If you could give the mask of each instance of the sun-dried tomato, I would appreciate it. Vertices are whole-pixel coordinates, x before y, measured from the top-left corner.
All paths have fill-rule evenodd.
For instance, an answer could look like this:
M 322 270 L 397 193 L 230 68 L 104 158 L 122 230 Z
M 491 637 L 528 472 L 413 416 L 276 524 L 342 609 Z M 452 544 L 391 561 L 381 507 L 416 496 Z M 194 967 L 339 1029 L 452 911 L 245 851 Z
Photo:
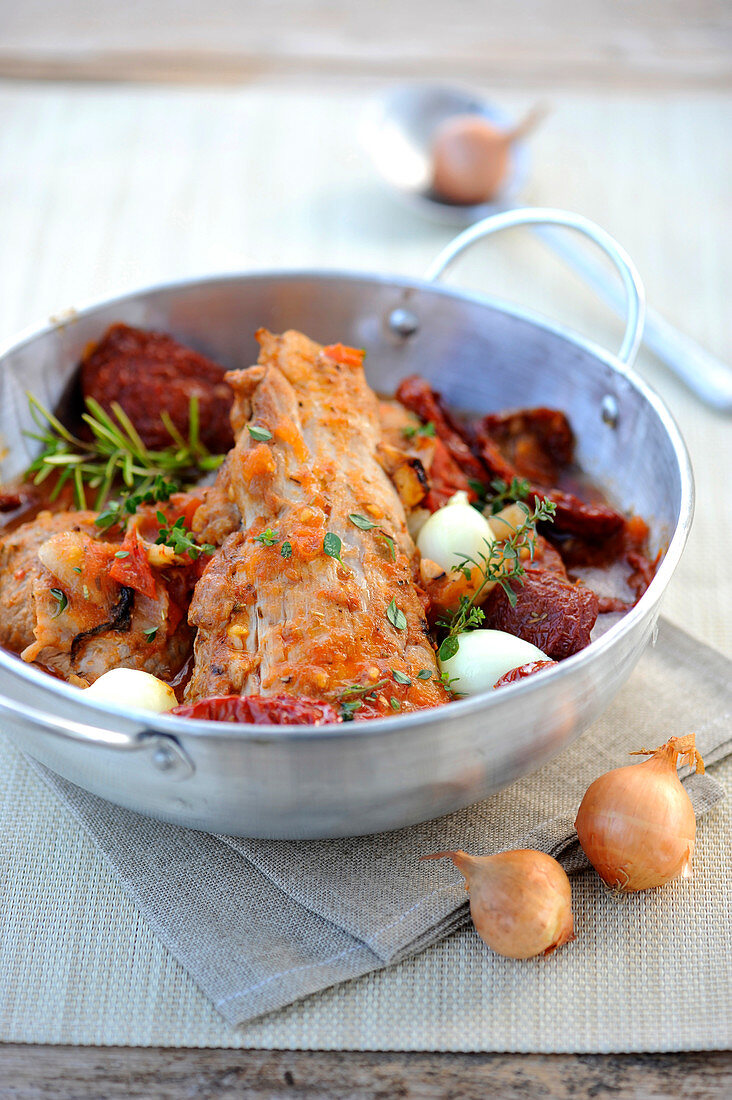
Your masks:
M 500 677 L 494 686 L 494 690 L 506 685 L 526 678 L 547 668 L 552 667 L 558 663 L 552 660 L 544 661 L 539 659 L 538 661 L 530 662 L 511 670 Z
M 514 608 L 500 585 L 492 591 L 484 606 L 485 626 L 507 632 L 534 644 L 550 658 L 560 660 L 580 650 L 589 644 L 590 634 L 598 615 L 598 598 L 591 590 L 571 583 L 546 570 L 528 570 L 523 579 L 524 583 L 513 582 L 511 586 L 516 596 Z
M 191 704 L 184 704 L 176 707 L 170 712 L 174 715 L 196 719 L 221 721 L 235 723 L 251 723 L 259 725 L 319 725 L 341 721 L 339 714 L 331 704 L 307 698 L 283 695 L 273 696 L 245 696 L 229 695 L 208 697 Z
M 146 551 L 140 540 L 135 526 L 132 522 L 128 527 L 122 544 L 116 549 L 109 573 L 110 577 L 119 584 L 131 588 L 152 599 L 156 598 L 156 589 L 155 578 L 148 560 Z
M 434 442 L 434 452 L 428 474 L 430 489 L 422 502 L 423 506 L 433 512 L 444 506 L 456 491 L 465 491 L 471 501 L 476 499 L 477 495 L 471 488 L 467 478 L 440 439 L 436 438 Z
M 560 411 L 544 407 L 539 407 L 511 412 L 490 414 L 483 418 L 482 425 L 485 432 L 496 443 L 504 457 L 512 464 L 521 477 L 550 489 L 557 484 L 562 469 L 573 462 L 574 437 L 566 415 Z
M 440 394 L 432 390 L 427 381 L 416 374 L 403 380 L 397 389 L 396 396 L 400 403 L 420 417 L 425 422 L 433 422 L 437 439 L 441 440 L 465 477 L 483 481 L 485 477 L 485 470 L 479 458 L 474 455 L 466 439 L 456 423 L 442 403 Z
M 172 439 L 160 416 L 165 410 L 181 435 L 188 438 L 190 402 L 193 395 L 198 399 L 200 440 L 214 453 L 225 453 L 234 443 L 229 417 L 233 394 L 223 375 L 223 368 L 211 360 L 180 344 L 169 335 L 141 330 L 122 324 L 115 324 L 110 327 L 100 341 L 85 354 L 81 366 L 82 391 L 85 397 L 93 397 L 107 410 L 117 401 L 128 415 L 145 444 L 154 450 L 171 446 Z

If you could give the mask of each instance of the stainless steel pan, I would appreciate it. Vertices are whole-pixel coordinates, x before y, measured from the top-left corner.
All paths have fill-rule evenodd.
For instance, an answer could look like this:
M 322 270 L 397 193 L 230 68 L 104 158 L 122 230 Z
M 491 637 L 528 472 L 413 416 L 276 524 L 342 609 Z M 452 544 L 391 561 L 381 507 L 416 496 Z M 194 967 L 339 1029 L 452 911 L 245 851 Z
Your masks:
M 85 346 L 116 321 L 168 331 L 229 367 L 247 366 L 256 359 L 255 329 L 299 328 L 323 343 L 339 341 L 367 348 L 367 375 L 377 391 L 392 392 L 402 377 L 416 371 L 427 377 L 454 407 L 478 411 L 544 404 L 566 409 L 578 435 L 578 461 L 619 503 L 651 520 L 653 546 L 667 550 L 656 577 L 637 606 L 586 649 L 550 671 L 495 693 L 474 697 L 431 711 L 333 727 L 262 727 L 188 721 L 92 704 L 80 692 L 0 651 L 0 721 L 17 745 L 62 775 L 97 794 L 139 812 L 200 829 L 262 837 L 331 837 L 390 829 L 453 810 L 489 794 L 536 767 L 563 748 L 601 713 L 626 679 L 652 635 L 663 593 L 681 554 L 691 522 L 694 488 L 686 450 L 668 410 L 630 368 L 642 331 L 643 293 L 631 261 L 606 233 L 583 218 L 554 211 L 525 210 L 499 215 L 467 230 L 437 260 L 425 281 L 341 272 L 239 274 L 168 284 L 96 305 L 14 344 L 0 360 L 0 429 L 9 448 L 2 478 L 23 470 L 33 452 L 21 431 L 29 425 L 25 391 L 30 389 L 49 407 L 61 400 Z M 621 273 L 628 301 L 627 331 L 617 357 L 566 330 L 485 298 L 436 285 L 435 280 L 468 244 L 498 229 L 525 223 L 555 224 L 579 230 L 603 247 Z

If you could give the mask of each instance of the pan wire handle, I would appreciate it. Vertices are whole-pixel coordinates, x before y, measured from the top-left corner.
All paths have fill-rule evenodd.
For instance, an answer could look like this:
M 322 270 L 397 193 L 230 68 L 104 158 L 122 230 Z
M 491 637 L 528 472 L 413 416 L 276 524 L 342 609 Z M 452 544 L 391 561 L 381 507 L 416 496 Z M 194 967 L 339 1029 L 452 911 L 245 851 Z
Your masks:
M 132 752 L 147 751 L 154 766 L 174 778 L 185 778 L 194 772 L 193 763 L 174 737 L 140 728 L 132 733 L 92 727 L 80 722 L 56 715 L 51 718 L 42 711 L 24 704 L 16 706 L 12 700 L 0 698 L 0 715 L 11 719 L 13 730 L 25 730 L 32 733 L 40 731 L 51 732 L 65 741 L 119 751 Z
M 466 229 L 451 241 L 434 260 L 425 273 L 426 281 L 438 281 L 464 251 L 480 239 L 505 229 L 521 226 L 562 226 L 579 232 L 597 244 L 612 262 L 622 279 L 626 300 L 626 325 L 623 340 L 617 357 L 621 362 L 629 365 L 633 363 L 642 339 L 645 314 L 645 294 L 642 282 L 633 262 L 625 250 L 605 230 L 584 216 L 551 208 L 521 208 L 502 212 L 485 218 Z

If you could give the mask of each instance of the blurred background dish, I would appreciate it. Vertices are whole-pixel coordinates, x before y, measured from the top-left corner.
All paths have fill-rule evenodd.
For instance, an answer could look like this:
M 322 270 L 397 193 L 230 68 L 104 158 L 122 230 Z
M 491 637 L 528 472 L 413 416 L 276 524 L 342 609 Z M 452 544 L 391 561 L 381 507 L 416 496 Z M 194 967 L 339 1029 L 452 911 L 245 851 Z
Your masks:
M 528 181 L 530 164 L 527 143 L 521 139 L 512 145 L 505 182 L 493 201 L 463 204 L 446 201 L 433 188 L 433 148 L 435 136 L 443 125 L 455 116 L 472 115 L 508 132 L 515 121 L 508 112 L 472 91 L 442 84 L 416 82 L 391 87 L 375 97 L 365 110 L 362 126 L 362 140 L 377 174 L 391 188 L 394 195 L 424 216 L 447 225 L 467 226 L 495 211 L 516 202 Z

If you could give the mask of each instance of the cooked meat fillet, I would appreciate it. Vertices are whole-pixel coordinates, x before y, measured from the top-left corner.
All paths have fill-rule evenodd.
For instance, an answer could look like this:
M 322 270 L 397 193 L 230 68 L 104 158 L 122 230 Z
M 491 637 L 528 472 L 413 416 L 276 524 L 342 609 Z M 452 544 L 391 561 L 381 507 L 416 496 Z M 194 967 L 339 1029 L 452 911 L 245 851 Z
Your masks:
M 144 584 L 137 571 L 127 584 L 113 578 L 112 573 L 124 579 L 123 569 L 134 556 L 130 550 L 121 551 L 126 557 L 116 557 L 123 543 L 102 541 L 94 524 L 95 512 L 44 512 L 0 541 L 0 643 L 20 654 L 25 661 L 39 663 L 64 679 L 79 684 L 90 683 L 114 666 L 141 669 L 168 680 L 175 676 L 191 650 L 192 634 L 183 614 L 175 604 L 162 573 L 148 569 Z
M 88 511 L 53 513 L 44 510 L 31 522 L 24 524 L 0 539 L 0 644 L 18 654 L 34 641 L 35 614 L 32 594 L 34 582 L 47 572 L 38 555 L 39 548 L 51 537 L 62 532 L 75 531 L 90 534 L 95 532 L 94 521 L 96 513 Z
M 361 354 L 338 345 L 324 349 L 294 331 L 278 337 L 261 330 L 259 365 L 226 375 L 235 395 L 232 422 L 237 442 L 225 477 L 241 516 L 242 529 L 231 534 L 210 561 L 196 587 L 188 620 L 198 628 L 193 674 L 186 692 L 187 703 L 212 695 L 290 695 L 335 702 L 345 693 L 358 701 L 367 691 L 376 693 L 369 703 L 372 712 L 388 714 L 447 702 L 448 696 L 438 679 L 435 655 L 410 567 L 415 552 L 399 498 L 376 456 L 380 438 L 377 399 L 365 381 Z M 360 527 L 349 519 L 351 513 L 364 518 Z M 394 672 L 410 683 L 397 684 Z
M 241 527 L 241 517 L 235 502 L 231 499 L 229 470 L 232 457 L 228 456 L 219 471 L 215 484 L 197 491 L 197 495 L 202 498 L 202 502 L 193 515 L 190 528 L 200 544 L 209 543 L 219 547 L 227 536 Z

